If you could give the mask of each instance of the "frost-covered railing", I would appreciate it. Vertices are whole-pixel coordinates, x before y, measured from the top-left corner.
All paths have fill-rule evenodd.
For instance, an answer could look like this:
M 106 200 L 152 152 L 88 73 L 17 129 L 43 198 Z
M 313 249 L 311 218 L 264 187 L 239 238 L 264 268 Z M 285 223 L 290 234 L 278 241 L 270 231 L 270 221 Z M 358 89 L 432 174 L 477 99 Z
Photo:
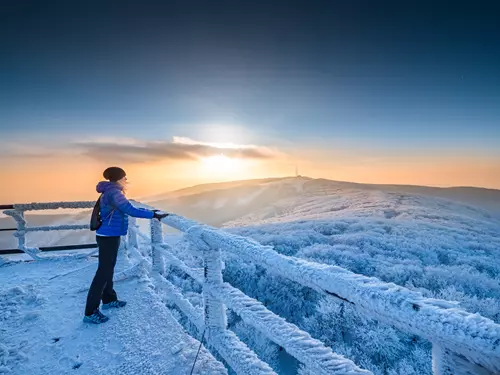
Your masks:
M 245 323 L 253 327 L 281 346 L 290 354 L 305 365 L 312 373 L 320 375 L 338 375 L 373 374 L 366 370 L 362 370 L 351 361 L 335 353 L 321 342 L 267 309 L 258 301 L 249 297 L 229 284 L 223 282 L 220 246 L 214 246 L 205 240 L 205 232 L 213 229 L 176 215 L 171 215 L 162 220 L 166 224 L 185 233 L 186 237 L 193 243 L 204 259 L 204 269 L 191 268 L 174 255 L 169 245 L 163 242 L 162 223 L 156 220 L 151 220 L 151 273 L 157 288 L 165 297 L 176 305 L 197 328 L 200 333 L 204 332 L 207 343 L 219 353 L 237 374 L 246 374 L 259 375 L 276 374 L 268 364 L 260 360 L 254 352 L 227 328 L 226 306 L 238 314 Z M 194 306 L 183 296 L 182 292 L 165 277 L 166 264 L 176 267 L 189 275 L 203 286 L 204 309 L 202 310 Z M 134 221 L 130 221 L 129 242 L 137 242 L 137 236 L 146 237 L 138 229 Z
M 209 335 L 209 343 L 215 346 L 237 372 L 257 374 L 270 372 L 262 363 L 262 370 L 249 370 L 248 361 L 238 355 L 228 359 L 224 352 L 219 350 L 221 341 L 230 339 L 236 341 L 226 328 L 225 305 L 240 315 L 245 322 L 259 330 L 312 370 L 316 374 L 342 374 L 369 373 L 358 368 L 350 361 L 334 353 L 320 342 L 313 339 L 306 333 L 267 310 L 260 302 L 250 298 L 229 284 L 222 281 L 221 250 L 235 254 L 242 259 L 261 266 L 274 273 L 336 299 L 349 303 L 369 317 L 394 326 L 401 330 L 427 339 L 433 343 L 433 370 L 436 375 L 455 375 L 476 374 L 487 375 L 500 374 L 500 326 L 487 318 L 458 309 L 455 304 L 447 301 L 425 298 L 421 294 L 391 283 L 384 283 L 377 279 L 356 274 L 338 267 L 315 263 L 280 254 L 271 247 L 261 245 L 254 241 L 203 225 L 175 215 L 171 215 L 162 220 L 163 223 L 184 232 L 188 239 L 194 243 L 203 256 L 205 264 L 204 281 L 198 270 L 190 268 L 168 251 L 169 246 L 160 241 L 161 236 L 153 237 L 153 258 L 157 260 L 156 271 L 164 273 L 163 262 L 166 261 L 182 270 L 203 284 L 205 307 L 204 317 Z M 160 276 L 161 284 L 178 307 L 201 329 L 202 316 L 170 282 Z
M 76 230 L 89 229 L 89 225 L 87 224 L 62 225 L 48 226 L 41 226 L 29 227 L 25 217 L 25 211 L 32 211 L 61 209 L 85 209 L 92 208 L 96 202 L 93 201 L 83 201 L 79 202 L 63 202 L 41 203 L 19 204 L 15 204 L 3 212 L 5 214 L 13 218 L 16 223 L 16 229 L 13 235 L 18 239 L 18 249 L 29 255 L 36 260 L 40 259 L 40 247 L 28 247 L 26 244 L 26 235 L 30 232 L 48 231 L 69 230 Z

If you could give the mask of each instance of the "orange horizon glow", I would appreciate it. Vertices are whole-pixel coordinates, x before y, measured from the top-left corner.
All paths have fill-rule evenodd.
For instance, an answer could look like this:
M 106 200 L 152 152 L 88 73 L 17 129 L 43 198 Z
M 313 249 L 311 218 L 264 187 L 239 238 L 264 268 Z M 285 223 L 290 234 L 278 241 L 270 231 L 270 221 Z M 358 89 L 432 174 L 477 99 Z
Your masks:
M 286 158 L 282 159 L 257 160 L 230 158 L 223 155 L 217 155 L 195 160 L 168 161 L 122 165 L 127 172 L 130 183 L 128 195 L 136 198 L 163 193 L 199 184 L 272 177 L 287 177 L 295 175 L 295 165 L 299 165 L 299 174 L 309 177 L 361 183 L 436 186 L 442 187 L 459 186 L 470 186 L 500 189 L 500 161 L 483 158 L 417 158 L 345 159 L 316 152 L 309 154 L 305 153 L 296 162 Z M 95 186 L 102 178 L 102 172 L 107 165 L 80 157 L 71 159 L 53 157 L 53 159 L 38 159 L 16 160 L 9 163 L 0 162 L 2 181 L 0 193 L 0 204 L 55 201 L 92 200 L 96 198 Z

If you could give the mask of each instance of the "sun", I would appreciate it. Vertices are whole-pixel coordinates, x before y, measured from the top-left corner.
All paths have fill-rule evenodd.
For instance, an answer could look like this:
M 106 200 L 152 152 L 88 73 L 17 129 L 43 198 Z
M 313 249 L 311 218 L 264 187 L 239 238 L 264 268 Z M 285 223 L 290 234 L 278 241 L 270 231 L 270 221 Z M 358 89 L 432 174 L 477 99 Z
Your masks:
M 215 173 L 221 173 L 225 174 L 236 171 L 241 165 L 241 163 L 239 159 L 229 157 L 223 154 L 218 154 L 220 155 L 215 155 L 207 157 L 201 159 L 205 169 L 210 172 Z

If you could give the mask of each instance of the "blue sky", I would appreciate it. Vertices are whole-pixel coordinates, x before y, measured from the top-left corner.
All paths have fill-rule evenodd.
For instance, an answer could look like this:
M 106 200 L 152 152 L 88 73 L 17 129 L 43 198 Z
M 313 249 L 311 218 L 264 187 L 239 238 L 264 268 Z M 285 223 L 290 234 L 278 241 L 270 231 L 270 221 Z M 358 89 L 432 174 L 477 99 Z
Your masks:
M 4 36 L 0 96 L 3 134 L 35 130 L 72 132 L 84 128 L 113 134 L 118 130 L 128 136 L 138 136 L 138 124 L 144 137 L 158 136 L 158 131 L 175 132 L 181 127 L 210 123 L 240 124 L 252 127 L 256 133 L 286 134 L 293 141 L 308 135 L 407 139 L 409 143 L 450 134 L 459 141 L 483 133 L 484 139 L 500 135 L 500 67 L 499 28 L 492 13 L 480 2 L 473 8 L 455 4 L 407 6 L 388 1 L 371 6 L 369 1 L 355 2 L 350 6 L 336 2 L 313 2 L 284 8 L 280 1 L 269 4 L 250 2 L 240 7 L 223 1 L 209 6 L 149 5 L 96 7 L 46 6 L 19 7 L 3 13 Z
M 6 140 L 38 136 L 77 139 L 83 136 L 122 137 L 150 140 L 184 136 L 204 142 L 225 141 L 281 147 L 288 149 L 345 147 L 361 153 L 371 150 L 392 154 L 440 152 L 463 155 L 499 157 L 500 125 L 500 29 L 495 2 L 454 3 L 421 1 L 417 3 L 356 1 L 266 2 L 178 2 L 159 3 L 126 3 L 27 2 L 7 5 L 0 16 L 1 54 L 0 61 L 0 138 Z

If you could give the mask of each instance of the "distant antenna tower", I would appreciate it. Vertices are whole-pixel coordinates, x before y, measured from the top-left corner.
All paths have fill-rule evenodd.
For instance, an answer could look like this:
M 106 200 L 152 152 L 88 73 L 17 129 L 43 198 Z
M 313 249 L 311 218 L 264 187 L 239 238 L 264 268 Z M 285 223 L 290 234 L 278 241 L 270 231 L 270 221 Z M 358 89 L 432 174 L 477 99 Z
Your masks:
M 299 177 L 298 169 L 298 165 L 296 165 L 295 170 L 295 177 Z

